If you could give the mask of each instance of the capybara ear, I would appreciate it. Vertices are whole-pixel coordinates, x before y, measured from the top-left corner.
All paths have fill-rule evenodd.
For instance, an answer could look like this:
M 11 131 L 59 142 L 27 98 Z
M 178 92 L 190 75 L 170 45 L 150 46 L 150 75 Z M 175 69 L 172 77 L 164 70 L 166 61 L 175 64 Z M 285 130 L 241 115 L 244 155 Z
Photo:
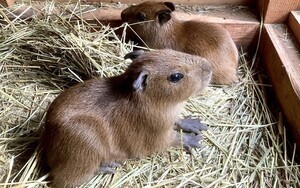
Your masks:
M 158 15 L 159 22 L 161 25 L 165 23 L 171 19 L 171 11 L 167 9 L 165 10 L 159 11 L 157 15 Z
M 164 2 L 164 6 L 165 5 L 169 8 L 170 8 L 171 11 L 174 11 L 175 9 L 175 5 L 171 2 Z
M 126 54 L 124 57 L 125 61 L 127 59 L 131 59 L 132 60 L 136 58 L 145 52 L 142 50 L 135 50 L 131 52 Z
M 147 84 L 149 72 L 144 70 L 140 72 L 137 79 L 134 81 L 133 86 L 134 90 L 137 91 L 143 90 L 146 86 Z

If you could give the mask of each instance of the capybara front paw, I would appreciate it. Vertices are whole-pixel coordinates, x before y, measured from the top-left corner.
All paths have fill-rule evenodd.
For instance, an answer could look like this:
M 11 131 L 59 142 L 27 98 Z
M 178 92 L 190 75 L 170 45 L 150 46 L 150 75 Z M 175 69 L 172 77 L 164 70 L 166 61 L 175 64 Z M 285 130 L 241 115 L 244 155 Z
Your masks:
M 185 119 L 181 119 L 175 122 L 175 129 L 178 130 L 184 130 L 182 131 L 192 133 L 199 134 L 200 134 L 200 131 L 207 130 L 208 128 L 206 124 L 201 123 L 199 119 L 195 119 L 187 118 Z
M 115 174 L 116 172 L 116 170 L 114 168 L 118 167 L 122 164 L 115 162 L 109 162 L 111 163 L 101 164 L 101 165 L 98 170 L 97 173 L 110 174 Z
M 195 133 L 190 133 L 186 134 L 183 134 L 182 137 L 182 143 L 183 147 L 186 151 L 187 153 L 191 154 L 192 147 L 193 148 L 199 148 L 202 146 L 199 143 L 199 142 L 202 138 L 202 136 L 194 134 Z

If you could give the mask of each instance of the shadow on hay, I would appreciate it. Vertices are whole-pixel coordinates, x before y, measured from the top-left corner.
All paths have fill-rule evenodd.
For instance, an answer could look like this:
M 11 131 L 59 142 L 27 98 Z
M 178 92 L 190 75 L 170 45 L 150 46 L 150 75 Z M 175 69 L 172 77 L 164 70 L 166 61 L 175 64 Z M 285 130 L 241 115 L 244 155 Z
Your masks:
M 18 69 L 27 75 L 30 80 L 38 82 L 51 87 L 48 89 L 65 89 L 83 80 L 98 76 L 96 69 L 92 61 L 100 62 L 101 58 L 98 53 L 94 52 L 95 51 L 90 52 L 87 47 L 85 48 L 79 45 L 80 41 L 77 41 L 78 36 L 81 36 L 80 32 L 71 27 L 64 27 L 59 24 L 46 23 L 35 21 L 21 29 L 26 31 L 24 33 L 20 31 L 19 35 L 23 36 L 17 40 L 14 39 L 9 46 L 9 47 L 13 52 L 8 59 L 11 65 L 16 66 L 17 64 Z M 97 48 L 97 46 L 90 45 L 89 48 Z
M 73 58 L 71 53 L 77 53 L 75 52 L 71 52 L 67 50 L 62 50 L 55 52 L 50 50 L 46 52 L 52 55 L 55 59 L 49 61 L 44 61 L 40 60 L 42 55 L 38 50 L 29 46 L 22 46 L 23 50 L 27 49 L 25 53 L 30 54 L 39 54 L 37 55 L 31 55 L 29 61 L 23 62 L 23 66 L 29 67 L 33 68 L 28 72 L 27 72 L 32 80 L 36 81 L 43 85 L 48 87 L 47 89 L 51 90 L 60 89 L 65 89 L 76 84 L 77 83 L 94 77 L 99 76 L 96 72 L 95 68 L 91 67 L 89 60 L 83 58 L 79 60 Z

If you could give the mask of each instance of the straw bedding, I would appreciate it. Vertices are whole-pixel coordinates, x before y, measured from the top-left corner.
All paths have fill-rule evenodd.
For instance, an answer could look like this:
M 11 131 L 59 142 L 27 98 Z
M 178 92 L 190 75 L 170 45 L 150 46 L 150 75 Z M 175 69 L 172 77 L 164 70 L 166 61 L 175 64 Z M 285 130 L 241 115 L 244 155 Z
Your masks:
M 133 49 L 133 44 L 124 42 L 123 38 L 118 39 L 113 28 L 103 26 L 99 31 L 95 31 L 94 26 L 81 20 L 75 21 L 69 21 L 58 16 L 35 19 L 25 22 L 18 20 L 9 23 L 4 17 L 1 23 L 0 40 L 0 122 L 0 187 L 45 187 L 47 182 L 47 171 L 44 163 L 40 162 L 38 145 L 40 133 L 43 129 L 45 113 L 52 100 L 61 92 L 72 85 L 85 79 L 97 76 L 105 77 L 120 74 L 130 64 L 129 60 L 124 61 L 122 57 Z M 232 187 L 300 187 L 300 176 L 299 165 L 294 162 L 295 151 L 287 151 L 286 135 L 283 127 L 282 135 L 278 128 L 278 123 L 271 113 L 266 104 L 263 88 L 270 86 L 258 82 L 259 72 L 251 67 L 242 54 L 240 60 L 239 72 L 240 82 L 231 86 L 220 86 L 212 85 L 202 94 L 189 100 L 182 116 L 191 116 L 200 119 L 209 126 L 209 131 L 203 132 L 204 138 L 201 149 L 194 149 L 192 155 L 187 154 L 181 149 L 170 148 L 167 152 L 158 153 L 141 160 L 127 160 L 123 166 L 118 168 L 116 175 L 98 175 L 82 187 Z

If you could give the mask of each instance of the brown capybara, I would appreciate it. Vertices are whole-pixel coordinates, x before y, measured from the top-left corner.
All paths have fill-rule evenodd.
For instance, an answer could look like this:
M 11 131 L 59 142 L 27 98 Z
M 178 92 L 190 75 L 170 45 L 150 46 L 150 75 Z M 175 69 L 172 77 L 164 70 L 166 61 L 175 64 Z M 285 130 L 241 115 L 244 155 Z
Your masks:
M 108 78 L 94 78 L 78 84 L 61 93 L 51 104 L 46 115 L 45 130 L 41 141 L 41 145 L 48 164 L 50 168 L 50 173 L 54 187 L 75 187 L 90 179 L 98 172 L 114 173 L 112 167 L 128 158 L 140 158 L 166 149 L 173 146 L 177 147 L 182 145 L 187 148 L 199 147 L 200 135 L 190 133 L 180 134 L 173 130 L 175 124 L 183 129 L 195 133 L 203 128 L 201 122 L 179 119 L 179 115 L 187 99 L 203 90 L 210 82 L 212 73 L 210 64 L 204 58 L 167 49 L 148 52 L 135 51 L 124 56 L 134 61 L 123 74 Z
M 238 81 L 237 73 L 238 61 L 238 51 L 236 46 L 227 30 L 221 26 L 216 24 L 199 22 L 195 20 L 185 21 L 180 20 L 173 13 L 175 7 L 173 3 L 169 2 L 161 2 L 147 1 L 140 4 L 131 6 L 123 10 L 121 14 L 122 21 L 130 24 L 135 33 L 131 32 L 131 30 L 127 29 L 129 35 L 131 39 L 145 46 L 156 49 L 167 48 L 203 57 L 207 59 L 212 66 L 213 73 L 212 82 L 216 84 L 230 84 Z

